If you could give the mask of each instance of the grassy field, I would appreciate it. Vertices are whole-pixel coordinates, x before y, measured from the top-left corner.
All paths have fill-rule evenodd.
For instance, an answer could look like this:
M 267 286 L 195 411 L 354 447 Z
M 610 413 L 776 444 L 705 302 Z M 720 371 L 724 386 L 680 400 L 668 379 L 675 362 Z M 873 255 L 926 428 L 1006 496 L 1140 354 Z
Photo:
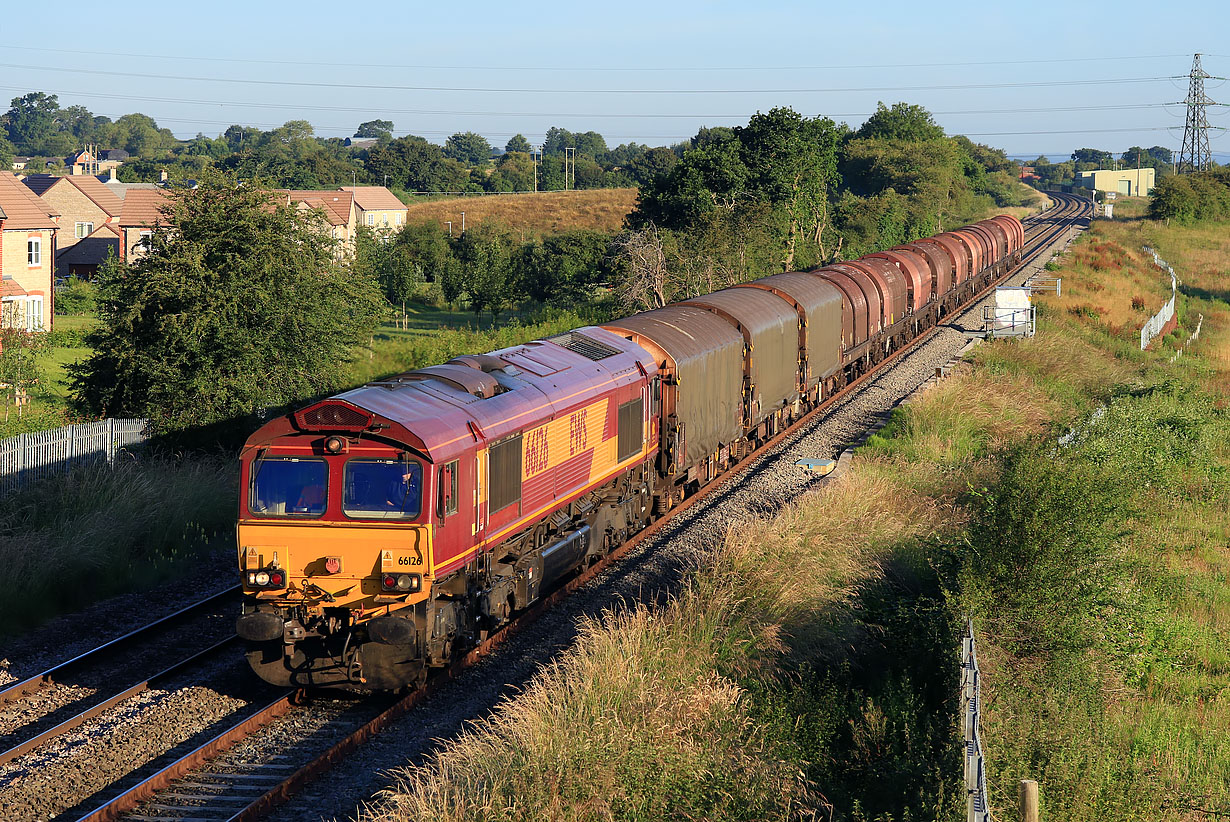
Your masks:
M 626 188 L 453 198 L 409 203 L 407 221 L 413 223 L 435 220 L 443 227 L 446 221 L 452 221 L 454 232 L 460 233 L 463 210 L 467 227 L 493 219 L 529 237 L 575 229 L 591 229 L 614 234 L 622 228 L 624 218 L 635 207 L 638 191 L 634 188 Z
M 584 626 L 575 648 L 428 762 L 408 769 L 364 822 L 435 818 L 444 820 L 751 819 L 819 818 L 857 822 L 964 818 L 955 667 L 958 628 L 968 612 L 978 626 L 985 701 L 984 730 L 995 819 L 1015 820 L 1015 780 L 1039 779 L 1045 819 L 1210 821 L 1230 814 L 1230 657 L 1224 640 L 1230 627 L 1230 412 L 1226 411 L 1230 310 L 1220 276 L 1230 258 L 1230 238 L 1222 227 L 1171 229 L 1130 218 L 1099 222 L 1061 263 L 1064 295 L 1042 300 L 1037 338 L 982 346 L 970 365 L 908 405 L 856 457 L 849 472 L 770 521 L 736 526 L 715 558 L 668 607 L 620 609 Z M 1140 352 L 1136 326 L 1169 291 L 1169 279 L 1139 255 L 1144 241 L 1157 248 L 1184 278 L 1183 326 L 1149 352 Z M 1203 334 L 1182 359 L 1168 360 L 1203 313 Z M 1058 436 L 1076 429 L 1071 445 L 1056 447 Z

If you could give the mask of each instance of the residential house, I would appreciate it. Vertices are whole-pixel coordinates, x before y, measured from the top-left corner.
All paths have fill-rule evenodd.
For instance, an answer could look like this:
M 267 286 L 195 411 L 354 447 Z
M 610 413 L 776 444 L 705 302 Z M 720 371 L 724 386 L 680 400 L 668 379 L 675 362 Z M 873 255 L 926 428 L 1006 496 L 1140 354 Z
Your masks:
M 83 149 L 72 154 L 64 159 L 65 170 L 72 175 L 87 175 L 98 174 L 100 170 L 97 158 L 87 149 Z
M 357 223 L 373 229 L 383 229 L 396 232 L 405 224 L 407 217 L 407 207 L 385 186 L 364 186 L 362 187 L 342 187 L 342 191 L 354 192 Z
M 121 260 L 131 262 L 146 254 L 146 248 L 142 241 L 151 235 L 153 226 L 161 220 L 162 216 L 159 210 L 168 196 L 166 190 L 155 189 L 129 189 L 125 195 L 120 216 L 115 222 L 120 231 L 119 253 Z
M 57 242 L 58 249 L 55 261 L 56 276 L 65 276 L 67 271 L 62 264 L 61 257 L 79 242 L 91 236 L 99 226 L 111 222 L 120 216 L 123 201 L 95 177 L 87 175 L 71 176 L 56 176 L 40 174 L 25 177 L 24 184 L 60 214 L 58 222 L 61 229 Z M 74 256 L 80 266 L 89 262 L 79 254 Z M 95 261 L 95 265 L 102 263 L 101 258 Z
M 123 233 L 117 222 L 108 222 L 98 227 L 87 237 L 80 240 L 69 248 L 58 253 L 55 262 L 57 276 L 70 276 L 85 280 L 93 279 L 104 262 L 111 256 L 119 258 L 121 253 L 120 249 Z
M 53 303 L 53 287 L 52 266 L 56 248 L 57 212 L 8 172 L 0 172 L 0 322 L 9 327 L 19 327 L 31 331 L 52 329 Z
M 321 210 L 329 226 L 330 236 L 341 243 L 344 249 L 352 248 L 358 223 L 355 204 L 355 197 L 352 192 L 343 190 L 330 191 L 326 190 L 277 190 L 275 194 L 287 196 L 286 203 L 302 210 L 315 209 Z
M 370 149 L 376 146 L 379 142 L 379 138 L 369 138 L 349 137 L 344 140 L 344 146 L 359 149 Z
M 25 170 L 31 158 L 27 156 L 14 156 L 12 160 L 12 168 L 13 172 Z

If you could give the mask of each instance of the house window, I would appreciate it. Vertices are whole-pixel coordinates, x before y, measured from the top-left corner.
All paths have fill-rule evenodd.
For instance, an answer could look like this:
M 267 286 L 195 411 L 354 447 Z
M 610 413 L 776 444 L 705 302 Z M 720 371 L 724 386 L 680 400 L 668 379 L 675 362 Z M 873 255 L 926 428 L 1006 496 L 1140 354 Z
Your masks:
M 368 213 L 367 216 L 367 226 L 375 226 L 375 215 Z
M 27 243 L 28 263 L 29 266 L 36 266 L 41 264 L 41 238 L 30 238 Z
M 94 226 L 93 222 L 77 222 L 75 225 L 75 237 L 79 239 L 86 238 L 93 232 Z

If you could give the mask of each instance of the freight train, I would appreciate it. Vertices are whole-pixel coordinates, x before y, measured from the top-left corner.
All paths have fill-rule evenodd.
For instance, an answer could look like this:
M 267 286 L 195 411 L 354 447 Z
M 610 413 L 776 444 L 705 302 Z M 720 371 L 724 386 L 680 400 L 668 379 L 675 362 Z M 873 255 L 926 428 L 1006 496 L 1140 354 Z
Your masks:
M 242 451 L 237 537 L 244 606 L 236 624 L 252 668 L 263 679 L 282 686 L 392 690 L 415 686 L 522 611 L 565 578 L 601 557 L 928 328 L 1020 262 L 1025 235 L 1019 219 L 1001 216 L 885 251 L 803 272 L 782 273 L 603 324 L 382 379 L 271 420 L 249 438 Z

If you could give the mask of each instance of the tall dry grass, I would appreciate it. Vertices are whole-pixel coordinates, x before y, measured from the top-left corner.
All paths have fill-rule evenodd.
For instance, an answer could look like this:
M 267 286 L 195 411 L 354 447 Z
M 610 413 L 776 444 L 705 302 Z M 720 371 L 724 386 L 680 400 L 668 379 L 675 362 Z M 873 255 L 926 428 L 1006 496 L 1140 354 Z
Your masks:
M 454 232 L 460 232 L 464 211 L 466 226 L 473 226 L 487 220 L 495 220 L 513 229 L 523 232 L 527 238 L 576 229 L 590 229 L 614 234 L 621 229 L 625 218 L 635 206 L 639 190 L 633 188 L 601 189 L 452 198 L 409 203 L 407 210 L 407 222 L 435 221 L 443 228 L 447 220 L 452 222 Z
M 911 492 L 898 474 L 870 462 L 785 510 L 772 522 L 752 521 L 734 527 L 713 560 L 678 597 L 662 609 L 632 608 L 583 622 L 575 646 L 539 674 L 524 692 L 507 700 L 424 763 L 397 773 L 397 785 L 361 817 L 366 822 L 412 820 L 787 819 L 810 818 L 825 805 L 825 786 L 808 784 L 798 760 L 779 744 L 780 727 L 765 730 L 740 683 L 749 677 L 770 676 L 784 654 L 801 664 L 839 647 L 853 636 L 837 613 L 851 610 L 861 587 L 882 577 L 882 563 L 901 540 L 931 533 L 946 517 L 936 501 Z
M 22 629 L 54 615 L 157 580 L 179 564 L 189 563 L 216 538 L 229 536 L 235 517 L 236 469 L 228 459 L 203 457 L 178 460 L 154 458 L 137 462 L 81 466 L 4 497 L 0 521 L 0 591 L 0 634 Z

